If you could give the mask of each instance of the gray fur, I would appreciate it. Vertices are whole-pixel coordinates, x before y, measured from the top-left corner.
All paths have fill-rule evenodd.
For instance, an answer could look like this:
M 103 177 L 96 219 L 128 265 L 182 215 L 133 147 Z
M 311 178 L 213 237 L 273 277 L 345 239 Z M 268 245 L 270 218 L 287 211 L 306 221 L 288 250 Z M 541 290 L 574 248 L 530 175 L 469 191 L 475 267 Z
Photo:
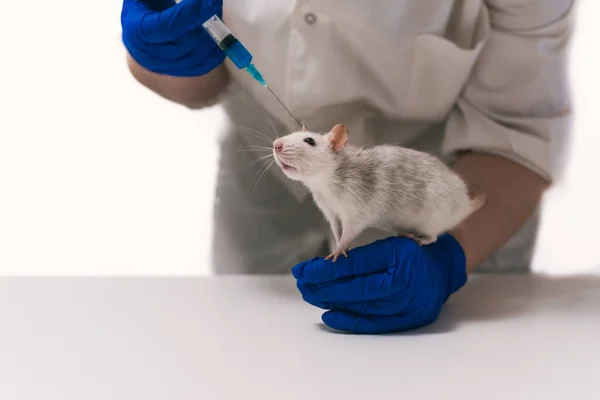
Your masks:
M 470 199 L 467 186 L 463 180 L 440 160 L 432 155 L 397 146 L 383 145 L 370 148 L 363 148 L 347 145 L 339 152 L 335 152 L 329 144 L 330 136 L 306 132 L 296 132 L 278 139 L 284 148 L 280 154 L 274 151 L 276 161 L 289 178 L 300 181 L 310 190 L 317 205 L 330 223 L 335 238 L 338 243 L 338 254 L 346 250 L 354 239 L 366 228 L 375 227 L 402 232 L 410 232 L 423 238 L 421 245 L 435 241 L 438 235 L 452 229 L 482 204 L 481 199 Z M 305 137 L 312 137 L 316 142 L 316 146 L 311 146 L 304 142 Z M 293 170 L 283 168 L 282 162 L 294 168 Z

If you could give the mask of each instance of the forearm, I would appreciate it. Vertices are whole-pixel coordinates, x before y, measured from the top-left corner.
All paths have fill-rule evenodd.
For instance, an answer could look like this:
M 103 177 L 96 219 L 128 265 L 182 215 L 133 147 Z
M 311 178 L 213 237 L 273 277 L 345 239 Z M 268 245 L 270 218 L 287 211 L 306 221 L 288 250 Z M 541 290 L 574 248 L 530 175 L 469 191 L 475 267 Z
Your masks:
M 138 82 L 162 97 L 192 109 L 197 109 L 213 105 L 216 101 L 218 96 L 225 88 L 229 82 L 229 76 L 224 65 L 219 66 L 207 74 L 199 77 L 179 77 L 157 74 L 146 69 L 140 65 L 128 54 L 127 59 L 129 70 Z
M 486 201 L 484 206 L 461 223 L 452 233 L 464 249 L 467 265 L 467 272 L 473 272 L 477 267 L 481 263 L 494 252 L 500 248 L 514 235 L 532 214 L 539 205 L 543 192 L 548 186 L 547 182 L 534 172 L 506 159 L 491 155 L 472 153 L 464 153 L 457 160 L 452 168 L 468 182 L 478 184 L 486 192 Z

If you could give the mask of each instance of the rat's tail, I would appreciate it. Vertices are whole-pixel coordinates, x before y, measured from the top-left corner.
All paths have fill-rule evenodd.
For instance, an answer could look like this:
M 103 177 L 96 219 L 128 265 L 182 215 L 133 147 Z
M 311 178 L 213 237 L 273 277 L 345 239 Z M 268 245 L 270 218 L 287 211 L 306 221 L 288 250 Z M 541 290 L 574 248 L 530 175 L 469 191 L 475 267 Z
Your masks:
M 467 185 L 467 191 L 470 202 L 471 210 L 471 214 L 476 211 L 483 206 L 486 200 L 486 195 L 482 188 L 476 184 L 472 183 Z

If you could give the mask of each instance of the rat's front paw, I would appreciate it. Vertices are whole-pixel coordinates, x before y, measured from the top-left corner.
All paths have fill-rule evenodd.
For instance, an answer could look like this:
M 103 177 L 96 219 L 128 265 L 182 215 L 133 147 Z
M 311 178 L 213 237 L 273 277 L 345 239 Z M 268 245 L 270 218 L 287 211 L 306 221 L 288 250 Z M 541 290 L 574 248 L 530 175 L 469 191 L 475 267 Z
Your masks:
M 348 257 L 346 251 L 344 250 L 336 250 L 336 252 L 332 253 L 325 258 L 325 260 L 330 260 L 331 258 L 334 263 L 335 263 L 339 257 L 339 256 L 343 255 L 347 258 Z

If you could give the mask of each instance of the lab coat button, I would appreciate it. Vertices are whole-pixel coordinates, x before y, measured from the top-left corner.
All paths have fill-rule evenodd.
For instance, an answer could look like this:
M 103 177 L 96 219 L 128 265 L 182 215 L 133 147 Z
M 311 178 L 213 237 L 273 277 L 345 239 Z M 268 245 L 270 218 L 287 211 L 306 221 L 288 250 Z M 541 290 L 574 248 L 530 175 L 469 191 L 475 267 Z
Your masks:
M 316 23 L 317 19 L 316 15 L 313 13 L 309 13 L 311 12 L 304 14 L 304 19 L 307 24 L 310 25 Z

